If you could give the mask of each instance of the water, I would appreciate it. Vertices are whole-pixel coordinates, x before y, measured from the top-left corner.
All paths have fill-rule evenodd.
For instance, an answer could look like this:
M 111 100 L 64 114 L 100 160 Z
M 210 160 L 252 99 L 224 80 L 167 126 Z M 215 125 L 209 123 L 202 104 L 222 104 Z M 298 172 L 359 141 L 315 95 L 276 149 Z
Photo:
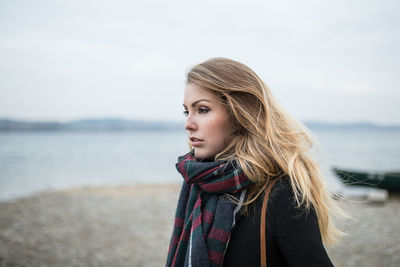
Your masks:
M 400 170 L 400 130 L 372 130 L 368 131 L 358 130 L 320 130 L 314 132 L 322 147 L 325 151 L 327 161 L 333 166 L 371 171 Z
M 76 133 L 9 133 L 0 135 L 0 199 L 7 199 L 25 195 L 45 189 L 52 189 L 65 188 L 86 185 L 112 185 L 142 183 L 171 183 L 180 181 L 174 165 L 177 157 L 186 151 L 185 132 L 140 132 L 136 133 L 130 132 Z
M 15 133 L 0 133 L 0 200 L 7 200 L 31 194 L 43 190 L 96 185 L 119 185 L 143 183 L 181 183 L 181 178 L 174 167 L 178 156 L 188 152 L 185 132 L 124 132 L 76 133 L 57 132 Z M 339 188 L 340 184 L 330 170 L 330 166 L 334 166 L 364 170 L 400 170 L 400 131 L 388 130 L 361 131 L 357 130 L 347 131 L 317 130 L 313 131 L 325 152 L 321 167 L 328 180 L 328 186 Z

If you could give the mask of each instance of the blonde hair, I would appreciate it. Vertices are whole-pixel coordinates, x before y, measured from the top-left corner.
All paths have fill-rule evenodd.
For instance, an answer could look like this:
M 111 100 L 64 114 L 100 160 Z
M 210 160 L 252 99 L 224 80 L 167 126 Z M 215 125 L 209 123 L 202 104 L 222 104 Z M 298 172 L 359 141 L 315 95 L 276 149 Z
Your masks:
M 297 207 L 304 206 L 308 211 L 311 206 L 315 209 L 323 242 L 329 245 L 333 244 L 341 232 L 333 225 L 331 213 L 336 211 L 343 214 L 325 188 L 322 175 L 317 165 L 307 153 L 312 146 L 311 138 L 305 127 L 291 118 L 277 102 L 272 95 L 269 89 L 259 77 L 247 66 L 236 61 L 224 58 L 213 58 L 193 67 L 187 74 L 187 84 L 193 83 L 217 95 L 228 110 L 235 130 L 232 141 L 224 150 L 216 155 L 215 160 L 227 160 L 236 158 L 247 177 L 256 184 L 250 190 L 247 204 L 251 203 L 257 199 L 273 179 L 278 179 L 284 175 L 289 176 Z

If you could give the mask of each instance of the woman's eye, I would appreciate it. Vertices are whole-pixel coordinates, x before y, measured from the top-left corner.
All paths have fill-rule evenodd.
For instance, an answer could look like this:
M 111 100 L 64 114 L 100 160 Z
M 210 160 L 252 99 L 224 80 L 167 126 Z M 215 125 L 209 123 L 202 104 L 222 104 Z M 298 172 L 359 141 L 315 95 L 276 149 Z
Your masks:
M 184 110 L 183 113 L 184 116 L 188 116 L 189 112 L 186 110 Z
M 201 106 L 198 110 L 200 114 L 204 114 L 208 112 L 210 109 L 208 108 L 202 107 Z

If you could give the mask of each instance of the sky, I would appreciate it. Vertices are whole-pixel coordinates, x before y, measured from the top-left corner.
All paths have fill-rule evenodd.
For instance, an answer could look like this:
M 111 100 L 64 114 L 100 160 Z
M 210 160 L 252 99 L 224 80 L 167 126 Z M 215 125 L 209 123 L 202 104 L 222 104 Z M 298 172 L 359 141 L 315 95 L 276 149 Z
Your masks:
M 380 124 L 400 124 L 400 15 L 400 2 L 396 0 L 276 1 L 172 1 L 120 1 L 116 0 L 76 1 L 41 0 L 31 1 L 0 1 L 0 118 L 43 121 L 47 120 L 66 121 L 85 118 L 117 117 L 127 119 L 183 121 L 183 94 L 185 86 L 185 75 L 192 66 L 213 57 L 226 57 L 245 63 L 261 77 L 284 108 L 295 118 L 302 121 L 319 121 L 340 123 L 369 122 Z

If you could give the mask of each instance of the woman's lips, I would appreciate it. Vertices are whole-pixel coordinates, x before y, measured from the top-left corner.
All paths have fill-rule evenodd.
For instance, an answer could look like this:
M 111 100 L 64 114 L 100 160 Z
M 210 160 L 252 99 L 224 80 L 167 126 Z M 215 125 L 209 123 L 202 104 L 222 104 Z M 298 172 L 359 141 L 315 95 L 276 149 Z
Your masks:
M 202 145 L 204 141 L 204 140 L 194 137 L 190 137 L 191 145 L 194 147 L 198 147 Z

